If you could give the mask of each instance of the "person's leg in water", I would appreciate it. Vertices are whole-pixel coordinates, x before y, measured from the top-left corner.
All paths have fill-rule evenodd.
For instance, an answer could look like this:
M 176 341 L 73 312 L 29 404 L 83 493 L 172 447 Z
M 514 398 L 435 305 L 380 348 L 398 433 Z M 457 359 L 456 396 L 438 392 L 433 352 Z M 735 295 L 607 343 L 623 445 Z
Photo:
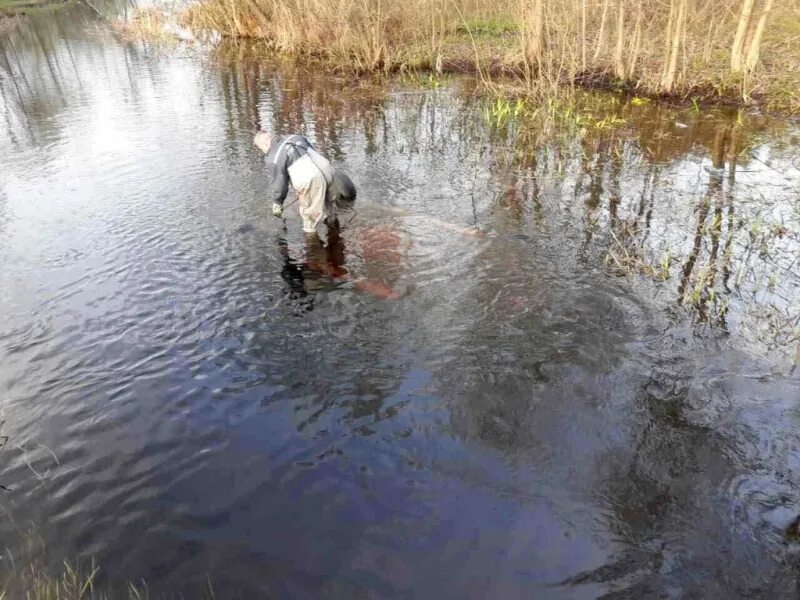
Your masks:
M 327 242 L 325 246 L 327 260 L 333 277 L 344 279 L 349 277 L 349 273 L 345 265 L 345 248 L 344 241 L 341 235 L 341 228 L 339 222 L 334 213 L 333 219 L 330 215 L 327 220 L 328 228 Z
M 299 210 L 303 223 L 303 231 L 306 233 L 316 233 L 317 227 L 321 221 L 325 220 L 328 215 L 328 208 L 326 200 L 327 183 L 323 174 L 318 171 L 307 180 L 307 185 L 298 191 Z
M 328 186 L 326 193 L 326 197 L 325 201 L 326 205 L 326 214 L 325 223 L 329 229 L 329 235 L 333 234 L 338 236 L 339 231 L 338 206 L 335 195 L 331 193 L 332 191 L 332 186 Z
M 317 275 L 323 275 L 335 281 L 343 281 L 349 278 L 348 272 L 343 265 L 343 260 L 338 260 L 337 252 L 332 254 L 330 236 L 327 243 L 323 243 L 319 236 L 309 234 L 306 238 L 304 265 L 308 272 Z

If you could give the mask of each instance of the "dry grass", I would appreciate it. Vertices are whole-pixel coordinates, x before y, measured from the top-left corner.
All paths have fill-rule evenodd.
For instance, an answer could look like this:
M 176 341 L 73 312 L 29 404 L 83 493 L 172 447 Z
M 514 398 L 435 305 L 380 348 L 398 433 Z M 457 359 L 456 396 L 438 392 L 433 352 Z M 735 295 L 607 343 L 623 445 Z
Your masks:
M 225 36 L 259 38 L 281 54 L 318 58 L 341 69 L 361 72 L 427 69 L 434 71 L 474 71 L 489 83 L 499 74 L 510 75 L 526 89 L 560 86 L 577 82 L 586 85 L 613 85 L 637 90 L 640 94 L 668 94 L 699 98 L 773 97 L 775 107 L 799 111 L 800 65 L 800 0 L 778 1 L 769 18 L 758 67 L 745 77 L 730 75 L 731 47 L 737 25 L 739 4 L 718 0 L 691 0 L 679 28 L 674 10 L 682 0 L 642 0 L 634 3 L 621 0 L 408 0 L 402 3 L 388 0 L 199 0 L 182 17 L 183 23 L 195 28 L 218 31 Z M 674 60 L 674 83 L 666 84 L 665 75 L 671 56 Z
M 191 26 L 219 31 L 228 36 L 263 38 L 273 48 L 285 54 L 319 57 L 359 71 L 390 70 L 405 68 L 434 68 L 441 59 L 447 36 L 459 23 L 458 15 L 466 12 L 490 16 L 489 12 L 476 9 L 476 3 L 465 0 L 409 0 L 403 2 L 385 0 L 204 0 L 187 11 L 183 22 Z
M 6 16 L 0 13 L 0 34 L 6 33 L 17 26 L 19 22 L 19 17 L 15 16 Z
M 123 598 L 127 600 L 146 600 L 152 597 L 145 583 L 137 584 L 128 583 L 123 590 L 112 593 L 102 588 L 97 581 L 101 570 L 92 563 L 89 568 L 78 568 L 65 560 L 59 572 L 55 576 L 43 568 L 32 564 L 22 569 L 3 574 L 0 578 L 0 600 L 106 600 Z M 215 594 L 209 578 L 198 596 L 193 596 L 201 600 L 214 600 Z M 160 594 L 159 598 L 176 598 L 176 596 Z
M 0 599 L 23 598 L 30 600 L 81 600 L 104 597 L 97 595 L 94 589 L 94 582 L 98 572 L 97 568 L 93 566 L 87 571 L 78 570 L 66 561 L 63 566 L 63 570 L 58 577 L 52 577 L 43 570 L 30 566 L 20 572 L 6 577 L 0 595 Z
M 118 20 L 114 22 L 114 27 L 127 38 L 132 39 L 144 39 L 156 41 L 168 41 L 171 37 L 165 31 L 166 17 L 163 11 L 153 7 L 135 9 L 127 20 Z
M 59 565 L 49 568 L 45 564 L 48 554 L 46 541 L 33 529 L 18 532 L 17 549 L 13 553 L 10 548 L 5 548 L 0 563 L 0 600 L 108 600 L 113 599 L 146 600 L 152 596 L 145 581 L 122 583 L 111 587 L 111 582 L 104 580 L 102 571 L 93 560 L 89 563 L 82 563 L 65 560 Z M 191 597 L 200 600 L 214 600 L 216 594 L 209 575 Z M 156 597 L 166 600 L 181 597 L 168 593 L 159 593 Z

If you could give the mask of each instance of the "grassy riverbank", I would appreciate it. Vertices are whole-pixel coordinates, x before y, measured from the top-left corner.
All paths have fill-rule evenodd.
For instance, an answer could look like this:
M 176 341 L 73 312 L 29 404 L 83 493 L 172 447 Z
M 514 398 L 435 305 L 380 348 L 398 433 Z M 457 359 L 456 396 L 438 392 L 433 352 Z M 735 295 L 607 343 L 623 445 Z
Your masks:
M 162 595 L 152 596 L 145 582 L 129 583 L 121 589 L 111 591 L 97 581 L 101 574 L 100 569 L 93 564 L 86 568 L 76 567 L 66 560 L 58 572 L 52 573 L 36 565 L 29 565 L 18 570 L 13 570 L 0 576 L 0 600 L 11 600 L 21 598 L 28 600 L 108 600 L 112 599 L 147 600 L 152 597 L 166 599 L 184 596 Z M 211 581 L 207 580 L 201 591 L 194 597 L 200 600 L 215 600 L 215 594 Z
M 95 590 L 94 583 L 99 570 L 93 567 L 87 571 L 80 570 L 65 562 L 61 573 L 56 576 L 52 576 L 42 569 L 32 566 L 4 575 L 0 588 L 0 599 L 23 598 L 30 600 L 85 600 L 109 597 Z M 129 598 L 137 598 L 136 591 L 132 586 Z
M 183 15 L 183 22 L 197 28 L 212 29 L 230 37 L 262 39 L 278 53 L 321 60 L 329 66 L 356 72 L 429 70 L 435 72 L 475 72 L 489 85 L 509 81 L 529 92 L 570 85 L 623 87 L 641 94 L 687 98 L 747 101 L 758 99 L 771 108 L 800 114 L 800 0 L 738 0 L 732 3 L 721 0 L 686 0 L 627 2 L 615 0 L 410 0 L 404 3 L 381 0 L 200 0 Z
M 114 599 L 137 600 L 183 598 L 184 596 L 161 592 L 156 595 L 152 594 L 147 584 L 144 580 L 111 583 L 95 561 L 75 561 L 65 560 L 46 566 L 48 554 L 46 541 L 33 530 L 19 532 L 17 551 L 13 552 L 9 547 L 4 550 L 0 564 L 0 600 L 107 600 Z M 206 576 L 205 581 L 198 585 L 191 597 L 200 600 L 215 600 L 215 591 L 210 577 Z
M 68 0 L 60 0 L 56 1 L 50 0 L 0 0 L 0 18 L 9 18 L 20 17 L 34 11 L 47 10 L 57 8 L 68 4 Z

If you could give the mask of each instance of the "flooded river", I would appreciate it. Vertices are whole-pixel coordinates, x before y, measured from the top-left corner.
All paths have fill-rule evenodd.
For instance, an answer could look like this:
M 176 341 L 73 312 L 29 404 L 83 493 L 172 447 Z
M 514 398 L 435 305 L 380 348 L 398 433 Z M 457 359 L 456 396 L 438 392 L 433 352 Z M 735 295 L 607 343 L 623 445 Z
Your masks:
M 290 597 L 645 598 L 796 597 L 800 549 L 783 531 L 800 512 L 800 182 L 800 129 L 789 121 L 745 113 L 670 108 L 609 95 L 585 101 L 597 111 L 555 109 L 549 124 L 526 123 L 475 97 L 468 79 L 423 86 L 401 79 L 381 85 L 265 62 L 246 49 L 160 48 L 123 40 L 86 6 L 31 13 L 0 32 L 0 419 L 6 442 L 0 453 L 0 567 L 7 573 L 36 559 L 55 571 L 64 559 L 102 567 L 98 587 L 120 591 L 128 581 L 146 581 L 150 592 L 197 597 L 210 580 L 218 598 Z M 307 134 L 321 152 L 352 174 L 360 190 L 355 212 L 343 214 L 341 235 L 306 240 L 294 205 L 278 220 L 265 200 L 267 178 L 250 140 L 258 126 Z

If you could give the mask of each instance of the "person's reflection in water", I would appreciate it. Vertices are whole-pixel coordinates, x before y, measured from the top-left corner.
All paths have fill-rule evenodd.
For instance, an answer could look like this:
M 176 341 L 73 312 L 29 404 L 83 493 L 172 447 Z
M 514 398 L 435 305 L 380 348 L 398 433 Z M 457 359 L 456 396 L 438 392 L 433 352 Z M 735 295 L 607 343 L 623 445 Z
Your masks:
M 281 276 L 288 285 L 288 299 L 303 313 L 314 309 L 314 293 L 332 288 L 339 282 L 347 279 L 348 272 L 344 266 L 344 245 L 337 228 L 335 232 L 332 227 L 326 244 L 317 235 L 306 235 L 304 258 L 300 261 L 292 257 L 287 240 L 281 236 L 278 241 L 279 250 L 283 258 Z
M 289 299 L 297 304 L 303 313 L 314 309 L 314 293 L 334 289 L 344 282 L 352 281 L 356 289 L 384 300 L 398 299 L 399 295 L 389 284 L 367 277 L 354 277 L 345 266 L 346 260 L 345 244 L 339 225 L 331 225 L 328 231 L 327 241 L 323 242 L 317 235 L 305 235 L 304 259 L 298 261 L 292 257 L 287 240 L 281 236 L 278 241 L 279 249 L 283 258 L 282 277 L 289 287 Z
M 318 236 L 306 235 L 306 257 L 305 262 L 307 269 L 319 279 L 319 275 L 326 276 L 336 281 L 348 279 L 349 274 L 345 266 L 345 246 L 338 221 L 329 226 L 327 240 L 324 244 Z
M 281 276 L 288 285 L 287 299 L 292 304 L 295 309 L 295 313 L 310 312 L 314 307 L 314 296 L 310 296 L 305 286 L 305 279 L 303 265 L 292 258 L 286 238 L 281 237 L 278 241 L 279 250 L 283 258 L 283 265 L 281 271 Z

